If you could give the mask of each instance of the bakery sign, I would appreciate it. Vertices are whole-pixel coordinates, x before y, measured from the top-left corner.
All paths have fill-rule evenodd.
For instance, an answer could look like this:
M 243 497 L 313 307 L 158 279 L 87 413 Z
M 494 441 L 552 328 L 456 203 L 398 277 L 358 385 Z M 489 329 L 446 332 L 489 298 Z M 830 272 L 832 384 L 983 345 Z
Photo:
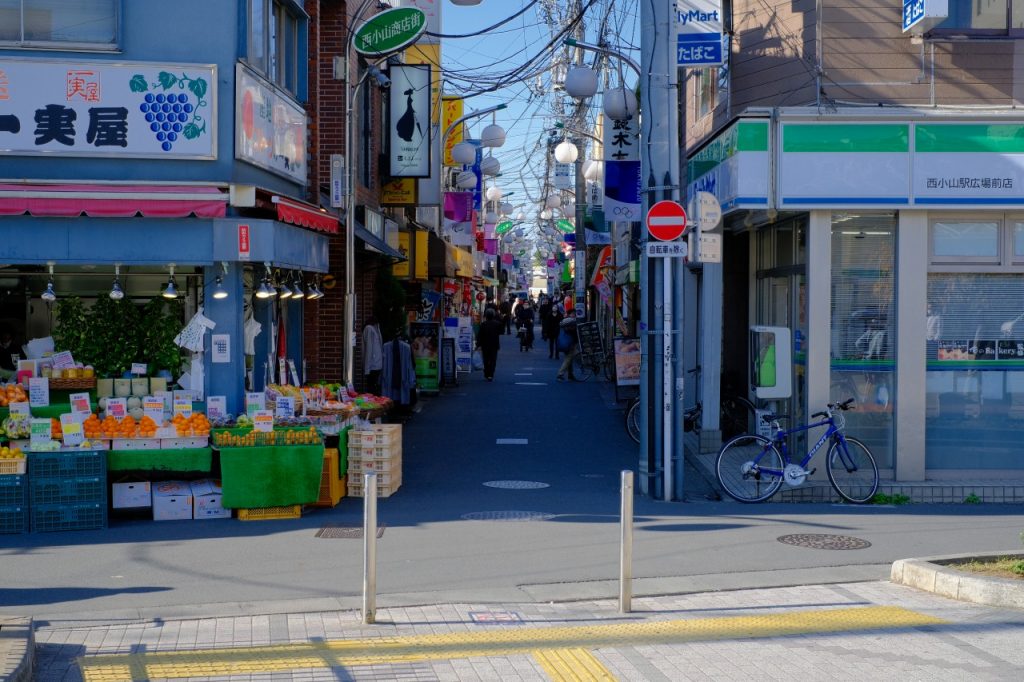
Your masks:
M 182 159 L 215 159 L 217 155 L 216 138 L 217 71 L 214 64 L 192 64 L 27 60 L 0 57 L 0 153 L 19 155 L 48 155 L 98 157 Z

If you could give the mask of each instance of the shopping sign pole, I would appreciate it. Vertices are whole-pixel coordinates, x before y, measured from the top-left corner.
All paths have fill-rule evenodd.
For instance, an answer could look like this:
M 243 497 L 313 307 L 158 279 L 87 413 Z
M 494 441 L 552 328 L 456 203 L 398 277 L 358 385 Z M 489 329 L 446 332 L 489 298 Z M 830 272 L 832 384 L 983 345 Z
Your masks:
M 674 380 L 673 363 L 674 359 L 673 334 L 674 321 L 673 308 L 673 281 L 669 274 L 672 260 L 662 259 L 663 265 L 662 289 L 663 307 L 663 323 L 662 346 L 663 352 L 661 398 L 662 404 L 662 456 L 664 500 L 669 501 L 672 497 L 674 419 L 673 398 Z M 647 214 L 646 222 L 650 237 L 663 242 L 674 243 L 686 233 L 686 213 L 682 206 L 673 201 L 663 200 L 652 205 Z

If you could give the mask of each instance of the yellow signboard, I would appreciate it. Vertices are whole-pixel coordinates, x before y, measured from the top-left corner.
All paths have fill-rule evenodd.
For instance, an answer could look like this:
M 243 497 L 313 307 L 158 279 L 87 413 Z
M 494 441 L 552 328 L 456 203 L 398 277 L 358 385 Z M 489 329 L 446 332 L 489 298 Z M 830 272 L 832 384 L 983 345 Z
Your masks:
M 394 178 L 382 185 L 381 194 L 381 205 L 415 205 L 417 197 L 417 184 L 415 178 Z
M 429 233 L 426 231 L 415 231 L 414 267 L 413 279 L 420 280 L 424 280 L 428 278 L 428 239 Z
M 453 96 L 442 96 L 441 135 L 453 124 L 464 115 L 464 99 Z M 445 142 L 443 161 L 444 166 L 460 166 L 451 156 L 452 147 L 464 139 L 464 126 L 459 124 L 449 135 Z
M 410 275 L 410 233 L 406 231 L 398 231 L 398 250 L 405 256 L 407 260 L 393 264 L 392 267 L 392 274 L 397 278 L 408 279 Z

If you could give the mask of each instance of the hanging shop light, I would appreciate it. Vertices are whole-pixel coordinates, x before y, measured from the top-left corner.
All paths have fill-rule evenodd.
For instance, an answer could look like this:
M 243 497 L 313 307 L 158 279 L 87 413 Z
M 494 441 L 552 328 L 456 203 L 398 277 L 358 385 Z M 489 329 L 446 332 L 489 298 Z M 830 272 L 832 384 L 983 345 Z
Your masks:
M 179 296 L 176 286 L 176 281 L 174 276 L 175 264 L 169 264 L 170 276 L 166 286 L 162 292 L 162 297 L 169 299 L 175 299 Z
M 215 279 L 215 285 L 211 295 L 213 299 L 222 300 L 228 298 L 229 294 L 223 283 L 223 278 L 221 274 L 218 274 Z M 227 264 L 225 261 L 222 266 L 225 275 L 227 272 Z
M 257 298 L 264 299 L 274 298 L 277 294 L 276 289 L 270 284 L 270 268 L 269 263 L 265 263 L 265 273 L 255 294 Z
M 293 300 L 300 300 L 304 298 L 304 293 L 301 284 L 301 273 L 297 273 L 292 285 L 292 296 Z
M 315 300 L 319 297 L 317 295 L 318 291 L 315 286 L 315 279 L 311 279 L 306 286 L 305 298 L 308 300 Z
M 124 298 L 124 292 L 119 281 L 120 268 L 120 264 L 115 264 L 115 277 L 109 295 L 110 299 L 115 300 L 120 300 Z
M 280 272 L 276 278 L 279 283 L 276 288 L 277 289 L 278 297 L 283 300 L 292 297 L 292 292 L 290 287 L 287 283 L 286 280 L 280 277 Z
M 48 302 L 54 302 L 57 298 L 54 287 L 54 264 L 52 263 L 48 263 L 49 273 L 49 280 L 45 291 L 41 295 L 42 300 Z

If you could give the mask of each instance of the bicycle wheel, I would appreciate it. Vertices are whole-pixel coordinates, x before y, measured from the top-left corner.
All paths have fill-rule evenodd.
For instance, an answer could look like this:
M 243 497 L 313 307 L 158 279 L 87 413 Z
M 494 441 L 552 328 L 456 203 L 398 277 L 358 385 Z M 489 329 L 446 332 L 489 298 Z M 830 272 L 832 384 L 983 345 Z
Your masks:
M 737 435 L 747 433 L 750 428 L 751 420 L 756 411 L 754 405 L 747 399 L 740 396 L 726 396 L 721 398 L 720 407 L 720 428 L 723 439 L 729 439 Z
M 640 442 L 640 400 L 634 400 L 626 410 L 625 419 L 626 430 L 632 440 L 639 444 Z
M 843 440 L 836 439 L 829 449 L 826 462 L 826 470 L 832 486 L 843 499 L 853 503 L 864 503 L 870 501 L 876 493 L 879 482 L 878 469 L 873 455 L 864 443 L 852 437 L 843 437 Z
M 734 438 L 726 443 L 719 452 L 716 463 L 716 475 L 721 486 L 728 495 L 741 502 L 761 502 L 773 496 L 783 483 L 783 460 L 778 450 L 770 440 L 761 436 L 745 434 Z
M 585 358 L 582 354 L 578 353 L 573 357 L 572 366 L 572 374 L 576 381 L 588 381 L 595 373 L 595 368 L 589 356 Z

